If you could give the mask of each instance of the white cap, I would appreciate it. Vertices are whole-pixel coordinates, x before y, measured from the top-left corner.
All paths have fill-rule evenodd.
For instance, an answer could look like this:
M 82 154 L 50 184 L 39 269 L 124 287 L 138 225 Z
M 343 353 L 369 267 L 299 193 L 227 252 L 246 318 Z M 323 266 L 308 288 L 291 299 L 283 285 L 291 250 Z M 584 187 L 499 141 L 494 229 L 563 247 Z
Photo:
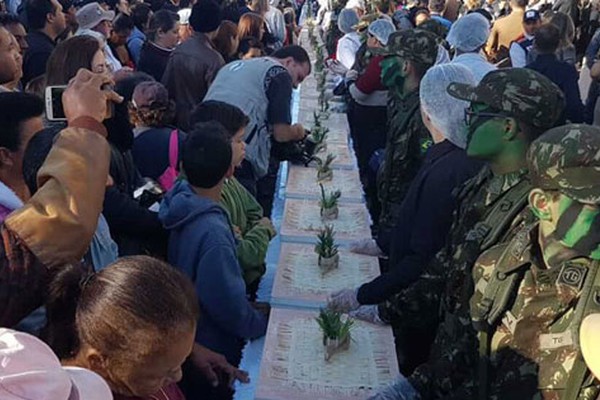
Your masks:
M 74 367 L 62 367 L 57 357 L 47 345 L 37 338 L 28 334 L 4 328 L 0 328 L 0 390 L 0 400 L 109 400 L 113 399 L 111 391 L 106 382 L 97 374 L 86 369 Z
M 97 26 L 103 21 L 113 21 L 115 17 L 115 11 L 107 11 L 102 8 L 97 2 L 93 2 L 85 5 L 76 12 L 76 19 L 79 25 L 79 29 L 91 29 Z
M 185 8 L 178 11 L 180 25 L 188 25 L 191 13 L 191 8 Z
M 453 23 L 446 39 L 451 46 L 463 52 L 471 52 L 477 50 L 487 43 L 488 38 L 490 34 L 490 22 L 482 15 L 476 12 L 463 16 Z

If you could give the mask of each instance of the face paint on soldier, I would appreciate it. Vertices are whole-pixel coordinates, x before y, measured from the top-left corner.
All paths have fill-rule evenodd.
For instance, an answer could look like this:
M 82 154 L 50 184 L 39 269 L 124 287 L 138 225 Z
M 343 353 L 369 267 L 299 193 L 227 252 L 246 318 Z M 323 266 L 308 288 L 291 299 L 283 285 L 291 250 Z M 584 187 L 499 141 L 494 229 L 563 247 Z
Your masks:
M 472 157 L 485 159 L 489 159 L 501 153 L 504 149 L 507 139 L 512 139 L 517 133 L 517 125 L 514 119 L 494 112 L 487 105 L 480 103 L 472 103 L 465 113 L 467 117 L 467 154 Z
M 401 92 L 403 87 L 405 78 L 404 73 L 405 67 L 405 63 L 403 59 L 399 57 L 395 56 L 387 56 L 380 64 L 382 69 L 381 76 L 381 80 L 383 85 L 390 89 Z
M 551 265 L 556 265 L 566 257 L 585 256 L 593 259 L 600 260 L 600 206 L 584 204 L 570 198 L 562 193 L 552 194 L 552 192 L 545 192 L 539 189 L 534 189 L 530 195 L 530 202 L 533 212 L 541 221 L 541 232 L 543 244 L 544 259 Z M 564 251 L 566 247 L 569 251 Z

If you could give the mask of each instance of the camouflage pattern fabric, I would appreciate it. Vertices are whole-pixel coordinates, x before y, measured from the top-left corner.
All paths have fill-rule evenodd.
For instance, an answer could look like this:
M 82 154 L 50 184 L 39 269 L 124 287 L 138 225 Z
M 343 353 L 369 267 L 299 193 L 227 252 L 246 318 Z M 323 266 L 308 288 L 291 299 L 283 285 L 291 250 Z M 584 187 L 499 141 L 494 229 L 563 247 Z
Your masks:
M 354 30 L 360 33 L 365 32 L 368 27 L 371 23 L 380 18 L 378 14 L 376 13 L 369 13 L 362 16 L 357 24 L 352 27 Z
M 490 301 L 490 289 L 501 282 L 514 281 L 514 288 L 511 292 L 506 308 L 501 308 L 497 323 L 482 329 L 488 332 L 479 339 L 489 344 L 489 394 L 488 399 L 565 399 L 565 392 L 569 386 L 569 379 L 577 363 L 583 363 L 576 339 L 576 333 L 582 318 L 577 316 L 587 301 L 585 290 L 589 280 L 593 283 L 599 264 L 585 257 L 572 259 L 555 268 L 548 268 L 540 259 L 541 250 L 538 243 L 538 225 L 534 224 L 522 230 L 509 243 L 498 246 L 481 255 L 474 268 L 473 275 L 476 290 L 471 302 L 473 320 L 474 324 L 481 326 L 488 316 L 487 311 L 497 305 L 498 295 Z M 600 396 L 600 384 L 588 372 L 581 385 L 576 388 L 573 399 L 592 400 Z
M 534 186 L 544 189 L 557 190 L 571 198 L 585 204 L 600 204 L 600 128 L 595 126 L 573 124 L 555 128 L 548 131 L 540 138 L 532 143 L 527 157 Z
M 483 250 L 507 239 L 527 221 L 531 220 L 531 213 L 527 210 L 525 198 L 530 187 L 525 170 L 495 177 L 487 166 L 475 177 L 464 185 L 458 194 L 459 206 L 455 213 L 452 229 L 447 245 L 426 268 L 423 277 L 414 285 L 384 305 L 380 306 L 380 316 L 384 319 L 395 321 L 404 330 L 437 331 L 428 362 L 418 367 L 408 380 L 420 393 L 423 399 L 444 398 L 454 395 L 460 398 L 473 388 L 472 375 L 476 360 L 476 339 L 469 315 L 469 300 L 473 292 L 470 278 L 473 265 Z M 440 313 L 442 317 L 437 327 L 437 320 Z
M 426 151 L 432 144 L 431 136 L 423 123 L 420 111 L 419 91 L 417 89 L 404 97 L 391 90 L 389 91 L 388 112 L 388 125 L 385 158 L 379 169 L 377 179 L 378 193 L 382 209 L 379 222 L 379 227 L 383 232 L 390 231 L 394 227 L 399 209 L 411 183 L 421 166 Z
M 428 31 L 434 34 L 440 39 L 439 42 L 445 43 L 445 39 L 449 33 L 449 29 L 443 25 L 438 21 L 434 19 L 429 19 L 419 25 L 418 29 Z
M 471 102 L 482 103 L 498 111 L 502 111 L 520 120 L 527 121 L 534 126 L 542 128 L 548 128 L 553 127 L 560 117 L 564 108 L 565 100 L 563 93 L 554 83 L 544 76 L 533 70 L 522 68 L 498 69 L 487 74 L 476 87 L 461 83 L 453 83 L 447 87 L 448 93 L 457 98 Z
M 417 29 L 411 29 L 413 30 L 397 31 L 391 34 L 386 47 L 378 49 L 373 49 L 373 53 L 388 56 L 396 56 L 428 66 L 434 65 L 437 57 L 440 40 L 436 35 L 428 31 Z

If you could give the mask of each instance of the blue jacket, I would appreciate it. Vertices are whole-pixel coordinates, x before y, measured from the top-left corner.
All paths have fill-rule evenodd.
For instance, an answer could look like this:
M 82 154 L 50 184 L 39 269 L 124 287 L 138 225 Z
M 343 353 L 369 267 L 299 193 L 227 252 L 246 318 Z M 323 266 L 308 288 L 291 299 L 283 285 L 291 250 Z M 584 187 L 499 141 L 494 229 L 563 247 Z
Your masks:
M 421 168 L 410 185 L 408 192 L 400 207 L 398 223 L 388 239 L 390 244 L 389 271 L 360 287 L 358 293 L 358 301 L 362 304 L 378 304 L 407 287 L 419 278 L 424 267 L 442 247 L 451 228 L 453 212 L 456 207 L 453 191 L 478 172 L 482 166 L 481 162 L 467 157 L 465 150 L 459 148 L 447 140 L 433 145 L 428 151 Z
M 579 86 L 578 82 L 579 78 L 579 74 L 574 66 L 558 59 L 555 54 L 539 54 L 533 62 L 527 65 L 527 68 L 537 71 L 548 78 L 560 88 L 565 95 L 566 105 L 565 111 L 560 123 L 564 124 L 567 119 L 572 123 L 582 123 L 584 120 L 584 107 L 581 101 Z
M 146 35 L 140 30 L 135 26 L 127 40 L 127 47 L 130 53 L 133 58 L 133 60 L 136 65 L 139 63 L 141 52 L 143 45 L 146 40 Z
M 217 203 L 196 194 L 187 182 L 181 181 L 166 195 L 160 207 L 159 218 L 170 233 L 169 246 L 169 262 L 183 271 L 194 282 L 201 309 L 201 315 L 196 334 L 196 342 L 224 355 L 230 363 L 237 363 L 236 354 L 239 350 L 240 339 L 252 339 L 265 335 L 267 326 L 267 318 L 252 307 L 246 297 L 246 289 L 236 254 L 236 244 L 226 211 Z

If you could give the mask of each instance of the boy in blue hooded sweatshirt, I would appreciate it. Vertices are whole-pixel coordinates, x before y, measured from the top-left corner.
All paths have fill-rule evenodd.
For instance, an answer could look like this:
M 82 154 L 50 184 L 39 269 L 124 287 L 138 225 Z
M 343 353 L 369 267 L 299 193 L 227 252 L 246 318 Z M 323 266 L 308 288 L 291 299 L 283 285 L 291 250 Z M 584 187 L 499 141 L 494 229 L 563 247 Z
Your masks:
M 164 226 L 170 233 L 168 257 L 170 263 L 185 272 L 194 282 L 202 313 L 196 335 L 196 342 L 224 355 L 231 364 L 235 365 L 239 363 L 240 340 L 258 338 L 266 333 L 268 315 L 255 309 L 246 298 L 246 291 L 241 269 L 236 254 L 236 244 L 227 213 L 219 203 L 225 179 L 233 175 L 232 148 L 224 127 L 216 122 L 196 124 L 183 145 L 182 164 L 187 180 L 178 182 L 161 203 L 159 216 Z

